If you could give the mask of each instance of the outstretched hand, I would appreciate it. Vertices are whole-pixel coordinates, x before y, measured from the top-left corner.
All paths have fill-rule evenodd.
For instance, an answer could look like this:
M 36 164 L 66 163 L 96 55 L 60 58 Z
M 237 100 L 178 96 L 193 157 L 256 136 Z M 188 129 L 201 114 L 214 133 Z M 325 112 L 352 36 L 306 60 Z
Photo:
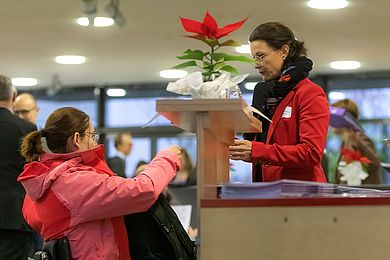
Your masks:
M 176 155 L 180 155 L 181 153 L 181 147 L 177 145 L 173 145 L 171 146 L 170 146 L 164 149 L 164 150 L 172 152 L 176 154 Z
M 233 146 L 229 146 L 229 158 L 233 160 L 242 160 L 246 162 L 252 162 L 252 142 L 247 140 L 235 140 L 235 144 Z

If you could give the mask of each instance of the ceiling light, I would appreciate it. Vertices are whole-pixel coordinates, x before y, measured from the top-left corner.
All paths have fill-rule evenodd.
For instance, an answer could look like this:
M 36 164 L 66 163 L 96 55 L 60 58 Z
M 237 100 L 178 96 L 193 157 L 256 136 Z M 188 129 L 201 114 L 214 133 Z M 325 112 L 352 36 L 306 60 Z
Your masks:
M 92 20 L 94 20 L 93 26 L 96 27 L 106 27 L 111 26 L 114 24 L 114 20 L 112 18 L 108 17 L 96 17 Z M 85 27 L 89 26 L 89 18 L 87 17 L 81 17 L 77 19 L 77 23 L 82 26 L 86 26 Z
M 164 70 L 160 71 L 160 76 L 163 78 L 182 78 L 186 76 L 187 74 L 187 72 L 183 70 L 177 70 L 171 69 L 173 70 Z
M 82 26 L 89 26 L 89 19 L 86 17 L 81 17 L 77 19 L 77 23 Z
M 345 7 L 349 4 L 347 0 L 311 0 L 306 4 L 310 7 L 316 9 L 340 9 Z
M 111 97 L 122 97 L 126 95 L 126 91 L 125 89 L 117 88 L 111 88 L 106 90 L 106 94 Z
M 110 26 L 114 24 L 114 20 L 112 18 L 108 17 L 95 17 L 94 20 L 94 26 L 97 27 L 106 27 Z
M 328 94 L 329 99 L 334 100 L 342 100 L 346 98 L 345 94 L 341 92 L 340 92 L 333 91 Z
M 18 77 L 16 78 L 12 78 L 11 80 L 13 85 L 16 86 L 21 86 L 25 87 L 29 86 L 33 86 L 37 85 L 37 79 L 33 78 L 28 78 Z
M 248 90 L 252 90 L 253 91 L 257 83 L 258 82 L 248 82 L 244 84 L 244 87 Z
M 243 45 L 239 46 L 235 48 L 236 50 L 236 52 L 241 53 L 247 53 L 247 54 L 251 53 L 250 48 L 250 46 L 248 45 Z
M 55 62 L 61 64 L 82 64 L 86 62 L 86 58 L 84 56 L 72 55 L 63 55 L 55 57 Z
M 334 61 L 330 63 L 330 67 L 333 69 L 340 70 L 351 70 L 356 69 L 360 67 L 360 62 L 356 61 Z

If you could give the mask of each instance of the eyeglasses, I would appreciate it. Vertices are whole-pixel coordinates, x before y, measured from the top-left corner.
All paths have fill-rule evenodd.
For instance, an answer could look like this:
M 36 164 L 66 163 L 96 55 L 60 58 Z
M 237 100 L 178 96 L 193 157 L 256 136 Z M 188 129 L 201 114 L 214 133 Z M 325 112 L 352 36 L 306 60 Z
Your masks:
M 16 110 L 13 111 L 15 115 L 21 115 L 19 114 L 25 115 L 29 113 L 35 109 L 37 108 L 35 106 L 29 110 L 26 109 Z
M 257 55 L 257 53 L 253 58 L 256 62 L 257 64 L 262 65 L 264 62 L 264 58 L 272 52 L 275 50 L 272 50 L 268 52 L 261 55 Z
M 89 134 L 95 143 L 98 143 L 99 142 L 101 133 L 97 132 L 93 131 L 95 132 L 84 132 L 88 134 Z

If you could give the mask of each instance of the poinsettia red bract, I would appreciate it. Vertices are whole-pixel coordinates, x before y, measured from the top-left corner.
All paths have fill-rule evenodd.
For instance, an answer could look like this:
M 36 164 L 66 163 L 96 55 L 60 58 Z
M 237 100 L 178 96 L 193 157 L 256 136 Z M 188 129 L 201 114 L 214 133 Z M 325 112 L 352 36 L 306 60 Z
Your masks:
M 240 28 L 245 22 L 248 18 L 246 18 L 238 22 L 231 24 L 225 26 L 219 29 L 217 23 L 213 17 L 209 12 L 206 12 L 203 22 L 201 22 L 180 17 L 183 28 L 188 32 L 194 33 L 200 36 L 206 37 L 210 39 L 218 39 L 223 37 Z

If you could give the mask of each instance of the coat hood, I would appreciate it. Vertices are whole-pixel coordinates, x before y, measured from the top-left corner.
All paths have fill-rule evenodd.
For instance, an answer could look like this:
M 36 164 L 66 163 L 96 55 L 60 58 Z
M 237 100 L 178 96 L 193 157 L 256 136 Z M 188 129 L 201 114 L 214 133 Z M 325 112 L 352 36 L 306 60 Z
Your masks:
M 61 154 L 47 153 L 41 155 L 39 161 L 32 162 L 25 165 L 24 170 L 19 176 L 17 180 L 22 184 L 28 195 L 32 200 L 38 200 L 43 196 L 57 178 L 69 170 L 76 166 L 78 170 L 87 169 L 91 169 L 91 167 L 95 167 L 102 163 L 105 164 L 104 157 L 104 145 L 99 145 L 94 148 L 86 151 Z M 112 172 L 107 168 L 106 174 L 112 175 Z

